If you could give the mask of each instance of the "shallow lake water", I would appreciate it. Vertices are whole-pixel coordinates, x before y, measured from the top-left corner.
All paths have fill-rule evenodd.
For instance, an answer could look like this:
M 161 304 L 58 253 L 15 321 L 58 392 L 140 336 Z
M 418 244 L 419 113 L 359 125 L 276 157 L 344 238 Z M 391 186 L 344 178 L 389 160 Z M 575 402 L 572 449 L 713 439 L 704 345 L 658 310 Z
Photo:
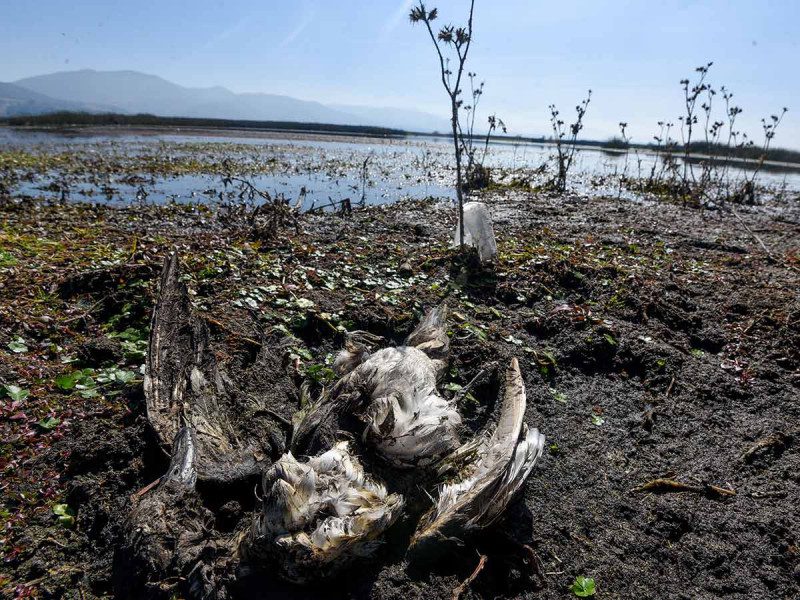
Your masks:
M 0 150 L 21 150 L 33 154 L 71 153 L 87 161 L 109 161 L 123 164 L 138 157 L 155 157 L 163 161 L 191 157 L 216 166 L 228 159 L 233 166 L 252 169 L 244 177 L 260 190 L 294 201 L 302 196 L 303 208 L 319 207 L 348 198 L 352 203 L 381 204 L 407 198 L 453 199 L 454 170 L 450 144 L 448 140 L 412 137 L 392 139 L 270 134 L 259 137 L 235 132 L 215 132 L 209 135 L 165 133 L 64 134 L 0 127 Z M 139 201 L 156 203 L 201 201 L 216 202 L 231 196 L 220 175 L 200 169 L 191 174 L 160 176 L 143 171 L 138 173 L 111 170 L 101 173 L 65 169 L 42 172 L 20 169 L 10 191 L 16 195 L 123 204 Z M 642 152 L 628 154 L 586 147 L 577 149 L 570 184 L 575 192 L 625 196 L 635 200 L 637 195 L 621 191 L 615 175 L 648 176 L 657 159 L 653 154 Z M 535 184 L 544 182 L 548 175 L 541 170 L 544 165 L 552 171 L 555 148 L 550 144 L 504 142 L 490 143 L 484 163 L 508 179 L 523 177 Z M 800 191 L 800 171 L 764 171 L 759 178 L 763 186 Z M 484 154 L 482 144 L 477 155 Z

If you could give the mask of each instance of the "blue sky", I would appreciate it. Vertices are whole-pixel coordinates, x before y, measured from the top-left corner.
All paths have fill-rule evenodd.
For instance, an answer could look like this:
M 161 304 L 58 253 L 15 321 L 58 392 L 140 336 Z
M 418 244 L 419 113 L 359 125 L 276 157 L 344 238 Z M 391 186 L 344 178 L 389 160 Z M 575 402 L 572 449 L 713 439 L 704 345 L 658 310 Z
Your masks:
M 105 1 L 5 0 L 0 9 L 0 82 L 66 69 L 131 69 L 159 75 L 180 84 L 195 86 L 222 85 L 236 91 L 280 93 L 324 102 L 409 107 L 446 115 L 446 98 L 438 80 L 437 65 L 430 42 L 420 25 L 412 27 L 407 19 L 410 0 L 215 0 Z M 476 0 L 475 35 L 470 66 L 486 83 L 483 107 L 504 117 L 512 133 L 535 134 L 548 132 L 548 104 L 555 102 L 568 114 L 589 87 L 595 92 L 583 135 L 602 139 L 616 134 L 618 121 L 627 121 L 635 140 L 649 141 L 660 119 L 676 120 L 681 110 L 680 78 L 691 74 L 694 67 L 712 59 L 711 82 L 731 88 L 743 110 L 742 127 L 758 135 L 760 118 L 788 106 L 790 110 L 776 138 L 776 145 L 800 148 L 800 0 L 737 0 L 696 2 L 673 0 L 617 0 L 610 2 L 582 0 Z M 469 0 L 445 0 L 427 3 L 440 9 L 441 22 L 462 20 Z

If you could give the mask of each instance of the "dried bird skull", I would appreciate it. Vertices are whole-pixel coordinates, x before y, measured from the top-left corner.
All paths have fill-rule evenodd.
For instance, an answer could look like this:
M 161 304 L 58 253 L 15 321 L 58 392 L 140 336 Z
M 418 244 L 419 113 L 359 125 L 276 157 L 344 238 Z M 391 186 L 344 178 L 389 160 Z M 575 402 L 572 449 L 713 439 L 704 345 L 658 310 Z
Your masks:
M 436 505 L 423 516 L 412 539 L 412 548 L 422 549 L 440 540 L 457 539 L 465 533 L 483 528 L 493 523 L 502 513 L 526 480 L 544 447 L 544 437 L 535 429 L 529 430 L 523 421 L 526 405 L 525 389 L 517 360 L 513 359 L 506 373 L 506 384 L 500 417 L 492 433 L 487 432 L 462 446 L 443 462 L 440 471 L 444 471 L 447 465 L 455 466 L 458 471 L 457 479 L 441 486 Z
M 373 554 L 380 544 L 379 538 L 401 513 L 403 505 L 402 495 L 388 494 L 383 485 L 366 476 L 358 460 L 351 452 L 347 442 L 339 442 L 332 449 L 303 463 L 297 461 L 291 453 L 285 454 L 264 475 L 262 485 L 264 495 L 261 512 L 257 514 L 251 533 L 242 549 L 242 555 L 252 563 L 265 556 L 276 559 L 283 576 L 291 581 L 302 582 L 312 578 L 328 576 L 357 559 Z

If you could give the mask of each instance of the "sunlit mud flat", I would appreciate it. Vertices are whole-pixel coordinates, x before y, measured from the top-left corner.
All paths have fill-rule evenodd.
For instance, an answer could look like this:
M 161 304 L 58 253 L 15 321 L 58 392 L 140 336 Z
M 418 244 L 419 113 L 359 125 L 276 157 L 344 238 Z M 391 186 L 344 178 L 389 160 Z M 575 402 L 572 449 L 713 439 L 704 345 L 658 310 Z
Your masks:
M 215 203 L 245 199 L 237 186 L 225 181 L 226 176 L 243 178 L 271 196 L 280 196 L 307 209 L 340 206 L 343 201 L 368 205 L 391 203 L 400 199 L 454 199 L 453 182 L 456 176 L 449 141 L 414 137 L 386 139 L 286 133 L 255 136 L 232 132 L 189 132 L 78 130 L 69 134 L 0 128 L 0 189 L 17 196 L 123 205 L 139 202 L 156 204 L 198 202 Z M 643 180 L 662 167 L 659 158 L 648 152 L 618 152 L 595 148 L 578 149 L 570 176 L 570 190 L 579 194 L 642 201 L 653 199 L 636 186 L 622 184 L 622 180 Z M 541 190 L 555 172 L 553 145 L 505 141 L 477 147 L 476 158 L 491 169 L 494 186 Z M 800 192 L 800 172 L 795 168 L 764 170 L 759 176 L 763 199 L 776 205 Z M 742 169 L 731 169 L 733 178 L 746 176 Z

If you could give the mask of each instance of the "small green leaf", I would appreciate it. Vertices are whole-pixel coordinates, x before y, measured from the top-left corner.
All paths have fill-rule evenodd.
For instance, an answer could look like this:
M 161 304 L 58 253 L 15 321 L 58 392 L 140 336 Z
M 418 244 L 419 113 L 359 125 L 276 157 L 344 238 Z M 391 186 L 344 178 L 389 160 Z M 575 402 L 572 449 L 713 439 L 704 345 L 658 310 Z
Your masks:
M 309 350 L 305 348 L 301 347 L 292 348 L 292 354 L 296 356 L 305 360 L 309 361 L 313 360 L 313 356 Z
M 8 344 L 8 348 L 13 352 L 19 354 L 24 353 L 28 351 L 28 347 L 22 337 L 17 337 Z
M 593 596 L 595 595 L 596 588 L 594 579 L 582 576 L 578 576 L 570 589 L 575 595 L 575 596 L 583 598 Z
M 477 326 L 470 323 L 462 323 L 461 328 L 466 330 L 477 337 L 479 340 L 484 341 L 487 339 L 487 335 L 482 329 Z
M 610 334 L 608 333 L 604 333 L 606 334 L 603 334 L 604 339 L 606 340 L 608 344 L 613 346 L 617 346 L 617 342 L 615 338 Z
M 3 387 L 5 394 L 13 401 L 19 401 L 23 400 L 28 397 L 30 392 L 15 385 L 10 384 Z
M 55 379 L 55 383 L 58 388 L 66 391 L 74 389 L 77 382 L 78 377 L 80 376 L 80 372 L 74 372 L 72 373 L 62 374 Z
M 0 268 L 4 267 L 8 267 L 16 265 L 18 261 L 9 251 L 0 250 Z
M 66 504 L 55 504 L 52 509 L 53 514 L 57 516 L 59 524 L 67 528 L 71 528 L 75 523 L 74 511 Z
M 318 364 L 307 366 L 304 373 L 317 383 L 322 384 L 328 383 L 333 381 L 336 379 L 336 375 L 332 368 Z
M 591 421 L 592 419 L 592 424 L 596 426 L 601 426 L 605 423 L 605 419 L 602 417 L 598 415 L 593 415 Z
M 56 427 L 60 424 L 60 419 L 52 417 L 48 417 L 41 420 L 36 424 L 46 431 L 50 431 Z
M 120 343 L 126 359 L 145 359 L 148 345 L 148 342 L 145 340 L 132 341 L 124 340 Z
M 136 375 L 135 372 L 127 370 L 118 370 L 115 374 L 116 381 L 123 384 L 127 384 L 134 380 Z

